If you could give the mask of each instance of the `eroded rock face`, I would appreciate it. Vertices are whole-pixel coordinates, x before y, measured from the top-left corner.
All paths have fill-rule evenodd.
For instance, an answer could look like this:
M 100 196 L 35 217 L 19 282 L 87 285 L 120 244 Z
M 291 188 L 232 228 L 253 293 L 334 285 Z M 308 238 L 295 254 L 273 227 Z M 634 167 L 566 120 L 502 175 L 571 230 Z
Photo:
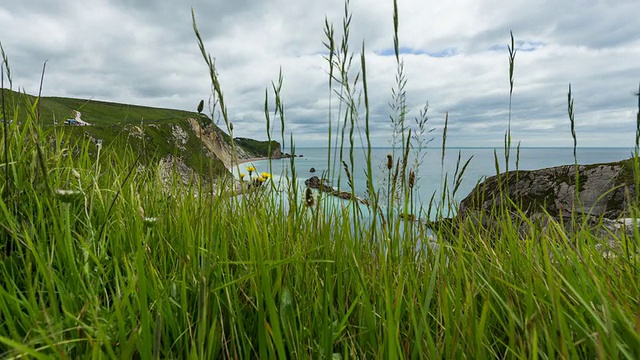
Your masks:
M 201 127 L 197 120 L 189 117 L 188 121 L 192 130 L 196 133 L 203 143 L 206 148 L 225 164 L 225 166 L 230 167 L 233 161 L 233 150 L 231 145 L 225 141 L 223 137 L 211 126 Z M 237 158 L 240 159 L 247 159 L 253 157 L 238 145 L 235 149 Z
M 187 142 L 189 137 L 186 131 L 183 130 L 180 126 L 174 125 L 170 128 L 172 129 L 172 133 L 174 140 L 175 143 L 178 148 L 183 151 L 187 148 L 184 147 Z
M 185 164 L 182 160 L 171 155 L 168 155 L 160 160 L 158 165 L 161 183 L 166 187 L 170 187 L 172 183 L 173 179 L 172 178 L 175 171 L 183 185 L 190 185 L 195 179 L 195 175 L 194 171 Z
M 278 147 L 272 151 L 272 158 L 277 159 L 284 157 L 280 147 Z
M 572 165 L 561 166 L 537 170 L 512 172 L 490 177 L 480 184 L 460 203 L 459 214 L 463 216 L 467 213 L 479 211 L 490 213 L 493 208 L 497 208 L 505 198 L 505 194 L 521 208 L 528 216 L 545 211 L 555 217 L 565 216 L 574 211 L 582 214 L 614 219 L 624 215 L 628 208 L 631 199 L 635 198 L 635 187 L 633 178 L 632 159 L 613 163 L 586 165 L 579 165 L 577 169 L 578 181 L 578 190 L 576 198 L 576 167 Z M 505 189 L 501 196 L 500 188 Z

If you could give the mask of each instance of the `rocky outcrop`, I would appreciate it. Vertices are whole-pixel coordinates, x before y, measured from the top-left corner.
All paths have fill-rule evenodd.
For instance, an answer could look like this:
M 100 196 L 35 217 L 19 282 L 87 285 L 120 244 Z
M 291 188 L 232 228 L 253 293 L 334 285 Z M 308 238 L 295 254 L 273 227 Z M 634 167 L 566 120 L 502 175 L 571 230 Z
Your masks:
M 636 224 L 631 218 L 630 207 L 635 201 L 635 184 L 632 159 L 617 162 L 588 165 L 569 165 L 530 171 L 515 171 L 490 177 L 477 185 L 466 198 L 460 202 L 457 216 L 428 223 L 428 227 L 454 235 L 467 230 L 474 231 L 481 229 L 487 230 L 496 239 L 502 238 L 506 218 L 514 225 L 523 239 L 538 234 L 561 229 L 571 238 L 581 230 L 587 229 L 597 238 L 597 246 L 606 257 L 613 250 L 620 250 L 623 239 L 633 237 Z
M 490 213 L 492 209 L 498 208 L 504 201 L 509 201 L 509 208 L 514 208 L 511 202 L 528 215 L 545 212 L 556 217 L 566 216 L 575 213 L 614 219 L 625 215 L 631 200 L 635 198 L 635 187 L 633 173 L 633 164 L 631 159 L 619 162 L 577 166 L 577 192 L 576 188 L 576 165 L 568 165 L 530 171 L 514 171 L 490 177 L 480 184 L 460 203 L 459 214 L 463 216 L 467 213 L 478 211 Z
M 213 127 L 213 125 L 205 126 L 201 126 L 197 120 L 193 118 L 189 118 L 188 121 L 193 131 L 200 139 L 205 147 L 210 151 L 228 167 L 230 167 L 233 161 L 233 149 L 230 143 L 225 140 L 222 134 Z M 236 154 L 238 159 L 248 159 L 254 157 L 246 151 L 241 146 L 236 146 Z
M 344 200 L 355 200 L 363 204 L 368 205 L 371 203 L 368 200 L 355 196 L 350 192 L 340 191 L 334 188 L 328 183 L 326 179 L 320 179 L 317 175 L 305 180 L 305 185 L 311 188 L 320 190 L 321 191 L 340 198 Z
M 168 155 L 161 159 L 158 164 L 158 169 L 161 183 L 164 187 L 169 188 L 173 181 L 174 172 L 178 176 L 178 180 L 184 185 L 189 186 L 195 181 L 197 176 L 192 169 L 187 166 L 182 160 L 171 155 Z
M 272 155 L 272 156 L 274 159 L 283 158 L 283 154 L 280 147 L 278 146 L 277 148 L 273 150 Z
M 327 182 L 326 178 L 321 180 L 317 175 L 305 180 L 305 185 L 311 188 L 321 190 L 321 191 L 331 193 L 337 191 Z
M 172 132 L 172 134 L 176 147 L 182 151 L 183 151 L 187 150 L 185 146 L 189 138 L 189 136 L 186 131 L 179 126 L 174 124 L 171 128 Z

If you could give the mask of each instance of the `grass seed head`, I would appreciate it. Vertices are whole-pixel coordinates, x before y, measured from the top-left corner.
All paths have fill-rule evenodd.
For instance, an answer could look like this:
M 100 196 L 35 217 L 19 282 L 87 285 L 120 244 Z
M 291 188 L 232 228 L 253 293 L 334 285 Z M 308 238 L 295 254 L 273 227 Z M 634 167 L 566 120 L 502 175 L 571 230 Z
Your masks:
M 416 179 L 415 173 L 412 169 L 409 174 L 408 184 L 410 189 L 412 189 L 414 187 L 415 183 L 415 177 Z
M 308 187 L 306 188 L 305 197 L 305 202 L 306 206 L 311 207 L 313 207 L 315 203 L 315 199 L 314 198 L 313 193 L 310 187 Z
M 158 218 L 154 217 L 144 217 L 143 219 L 143 223 L 146 228 L 150 228 L 155 226 L 158 222 Z
M 82 192 L 77 190 L 56 189 L 54 192 L 55 197 L 59 200 L 65 203 L 69 203 L 74 202 L 78 200 L 82 197 Z
M 350 174 L 348 163 L 347 165 L 346 161 L 343 161 L 343 167 L 347 176 L 348 179 L 351 179 L 351 172 Z

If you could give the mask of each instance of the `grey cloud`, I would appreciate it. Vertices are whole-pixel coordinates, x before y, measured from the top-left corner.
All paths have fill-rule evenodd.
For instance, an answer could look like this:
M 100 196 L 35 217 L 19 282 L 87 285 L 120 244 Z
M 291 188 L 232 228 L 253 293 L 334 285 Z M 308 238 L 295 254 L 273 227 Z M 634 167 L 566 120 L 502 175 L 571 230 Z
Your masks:
M 287 112 L 286 133 L 292 132 L 304 144 L 324 146 L 326 140 L 329 94 L 323 31 L 325 17 L 336 26 L 336 40 L 340 40 L 343 1 L 221 1 L 114 1 L 83 5 L 69 0 L 56 2 L 31 0 L 6 2 L 0 5 L 0 19 L 5 27 L 21 31 L 0 34 L 0 39 L 9 56 L 15 85 L 36 93 L 43 61 L 49 60 L 44 85 L 45 95 L 78 97 L 193 110 L 198 101 L 210 97 L 210 81 L 192 30 L 191 11 L 193 7 L 203 39 L 217 66 L 236 136 L 265 138 L 264 92 L 282 69 L 285 78 L 282 96 Z M 566 109 L 566 93 L 569 82 L 573 86 L 579 142 L 603 146 L 633 144 L 637 84 L 640 76 L 637 60 L 640 56 L 640 24 L 635 19 L 640 7 L 636 0 L 621 0 L 609 3 L 540 1 L 472 1 L 458 4 L 400 0 L 400 39 L 407 78 L 408 121 L 412 121 L 427 100 L 430 104 L 429 124 L 441 133 L 445 112 L 449 112 L 450 144 L 500 146 L 506 129 L 508 104 L 507 47 L 510 29 L 514 32 L 517 49 L 512 118 L 513 137 L 528 145 L 571 146 Z M 396 73 L 394 56 L 384 56 L 392 47 L 392 3 L 364 0 L 352 2 L 351 49 L 356 52 L 353 67 L 357 69 L 362 42 L 366 40 L 372 139 L 380 146 L 386 146 L 390 137 L 389 104 Z M 339 102 L 334 94 L 331 104 L 336 117 Z M 279 139 L 279 120 L 273 119 L 275 133 Z M 364 111 L 360 109 L 361 125 L 364 129 Z

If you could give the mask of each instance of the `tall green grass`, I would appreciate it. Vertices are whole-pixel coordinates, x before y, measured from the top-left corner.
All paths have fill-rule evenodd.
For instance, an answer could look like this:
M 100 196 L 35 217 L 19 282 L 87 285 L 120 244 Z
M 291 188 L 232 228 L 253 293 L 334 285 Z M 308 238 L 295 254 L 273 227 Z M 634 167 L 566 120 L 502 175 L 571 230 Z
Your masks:
M 401 122 L 401 144 L 387 166 L 387 202 L 378 200 L 385 187 L 376 187 L 374 165 L 386 159 L 371 159 L 370 117 L 365 44 L 354 62 L 347 43 L 351 16 L 347 2 L 340 41 L 328 19 L 325 24 L 330 93 L 341 103 L 337 112 L 328 112 L 330 179 L 348 179 L 357 170 L 352 155 L 362 144 L 367 155 L 367 192 L 371 202 L 369 216 L 352 202 L 331 208 L 324 193 L 301 196 L 294 180 L 288 184 L 286 200 L 270 194 L 270 185 L 236 196 L 228 196 L 225 182 L 210 191 L 184 185 L 177 174 L 166 184 L 155 167 L 137 167 L 138 150 L 109 147 L 92 156 L 88 144 L 39 125 L 36 113 L 37 101 L 27 103 L 26 123 L 4 123 L 0 239 L 0 353 L 3 358 L 396 358 L 640 358 L 639 235 L 611 234 L 630 245 L 626 250 L 612 249 L 609 258 L 599 252 L 597 235 L 586 228 L 571 234 L 551 218 L 543 224 L 525 216 L 507 217 L 506 202 L 491 211 L 496 226 L 488 226 L 469 218 L 431 232 L 421 221 L 409 221 L 433 210 L 442 219 L 454 205 L 444 177 L 442 204 L 419 209 L 412 181 L 424 167 L 412 166 L 407 155 L 426 125 L 426 109 L 414 126 Z M 213 58 L 206 52 L 193 17 L 195 29 L 226 124 L 231 132 Z M 284 146 L 285 107 L 280 95 L 282 76 L 273 85 L 275 114 L 281 121 Z M 399 51 L 398 14 L 394 1 L 394 41 L 399 72 L 404 73 Z M 459 159 L 452 192 L 468 163 Z M 265 97 L 268 136 L 271 141 L 271 106 Z M 407 112 L 401 99 L 397 106 L 400 122 Z M 579 253 L 571 245 L 579 239 L 583 245 Z M 337 154 L 331 153 L 332 143 L 340 146 Z M 446 137 L 443 133 L 443 162 Z

